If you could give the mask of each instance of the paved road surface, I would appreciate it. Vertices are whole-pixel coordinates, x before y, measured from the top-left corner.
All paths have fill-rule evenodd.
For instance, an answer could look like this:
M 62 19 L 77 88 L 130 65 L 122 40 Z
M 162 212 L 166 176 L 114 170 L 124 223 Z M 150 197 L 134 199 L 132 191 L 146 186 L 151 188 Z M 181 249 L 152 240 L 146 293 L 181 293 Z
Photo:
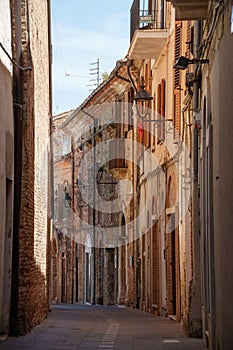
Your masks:
M 54 306 L 49 314 L 47 319 L 25 336 L 10 338 L 0 344 L 0 350 L 153 350 L 198 350 L 205 349 L 202 340 L 195 339 L 191 339 L 185 336 L 180 325 L 168 319 L 153 316 L 147 313 L 138 310 L 118 307 L 84 306 L 63 304 Z

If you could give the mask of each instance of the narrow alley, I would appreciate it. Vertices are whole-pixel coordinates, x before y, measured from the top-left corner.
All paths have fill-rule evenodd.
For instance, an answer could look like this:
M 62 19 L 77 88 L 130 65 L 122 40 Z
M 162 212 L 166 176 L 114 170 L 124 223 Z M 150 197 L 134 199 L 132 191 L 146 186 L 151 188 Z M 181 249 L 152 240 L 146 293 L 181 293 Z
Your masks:
M 229 0 L 132 0 L 117 1 L 0 0 L 0 277 L 0 350 L 55 350 L 114 349 L 118 350 L 183 349 L 233 350 L 233 261 L 232 257 L 233 165 L 233 2 Z M 105 65 L 105 54 L 110 68 Z
M 74 350 L 114 349 L 119 350 L 157 350 L 173 349 L 186 350 L 192 349 L 197 350 L 205 348 L 201 339 L 192 339 L 185 336 L 182 330 L 181 325 L 172 321 L 167 318 L 155 317 L 145 312 L 136 309 L 117 307 L 87 306 L 61 304 L 52 307 L 47 319 L 25 336 L 17 337 L 10 337 L 4 342 L 0 344 L 1 350 Z

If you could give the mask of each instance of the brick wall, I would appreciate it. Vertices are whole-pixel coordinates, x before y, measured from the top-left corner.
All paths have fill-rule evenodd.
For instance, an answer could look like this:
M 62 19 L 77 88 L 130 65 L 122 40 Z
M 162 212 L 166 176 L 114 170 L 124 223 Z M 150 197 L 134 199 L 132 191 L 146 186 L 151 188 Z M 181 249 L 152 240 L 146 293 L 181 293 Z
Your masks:
M 19 334 L 23 334 L 29 331 L 46 317 L 49 307 L 49 295 L 48 285 L 50 256 L 49 251 L 49 244 L 50 224 L 48 216 L 48 199 L 49 195 L 48 180 L 48 166 L 50 102 L 50 81 L 48 15 L 47 3 L 35 0 L 27 5 L 27 1 L 21 0 L 22 51 L 22 63 L 24 67 L 33 65 L 32 71 L 25 71 L 22 75 L 22 86 L 21 97 L 19 101 L 18 91 L 15 91 L 15 98 L 22 106 L 22 115 L 23 123 L 21 145 L 22 143 L 22 155 L 21 162 L 22 166 L 21 191 L 18 236 L 18 245 L 14 245 L 14 251 L 18 258 L 18 265 L 14 270 L 16 275 L 13 290 L 13 312 L 12 331 Z M 16 3 L 12 1 L 13 20 Z M 30 51 L 29 48 L 29 37 L 30 39 Z

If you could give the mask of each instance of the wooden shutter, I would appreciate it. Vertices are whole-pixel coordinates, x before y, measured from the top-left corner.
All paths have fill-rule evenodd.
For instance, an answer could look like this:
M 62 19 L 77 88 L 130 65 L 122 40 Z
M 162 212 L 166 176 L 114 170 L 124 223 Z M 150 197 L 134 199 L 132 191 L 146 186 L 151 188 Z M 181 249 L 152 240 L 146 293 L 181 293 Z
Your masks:
M 191 23 L 190 19 L 187 23 L 186 41 L 187 45 L 186 57 L 190 57 L 191 49 L 192 40 L 191 33 Z
M 181 103 L 180 90 L 175 90 L 174 93 L 174 138 L 176 141 L 179 137 L 180 133 L 180 115 L 181 115 L 180 111 L 181 107 Z
M 121 104 L 121 100 L 120 100 L 116 102 L 115 103 L 115 111 L 116 127 L 116 137 L 118 138 L 122 137 L 122 133 L 123 127 L 121 117 L 122 108 Z
M 125 155 L 125 139 L 123 138 L 119 139 L 112 139 L 110 143 L 109 152 L 110 154 L 109 169 L 119 168 L 123 168 L 126 166 Z
M 165 121 L 164 123 L 165 117 L 165 97 L 166 99 L 165 92 L 165 88 L 166 86 L 165 81 L 163 78 L 161 82 L 158 86 L 158 89 L 157 106 L 158 117 L 157 117 L 161 122 L 158 123 L 157 130 L 157 134 L 158 142 L 164 141 L 165 137 Z
M 161 83 L 161 120 L 161 133 L 160 135 L 161 141 L 164 141 L 165 137 L 165 97 L 166 99 L 165 93 L 165 89 L 166 85 L 165 84 L 165 80 L 163 79 Z
M 151 125 L 151 131 L 152 129 L 151 138 L 151 145 L 154 150 L 156 142 L 156 137 L 155 133 L 156 127 L 157 129 L 156 123 L 152 122 Z M 156 110 L 156 94 L 154 94 L 153 99 L 153 115 L 156 117 L 153 119 L 157 119 L 157 116 L 155 112 Z
M 138 149 L 138 153 L 139 159 L 142 155 L 143 145 L 144 134 L 143 123 L 140 119 L 137 129 L 137 137 Z
M 157 88 L 157 119 L 160 120 L 161 118 L 161 84 L 159 84 Z M 159 121 L 157 124 L 157 142 L 158 144 L 161 140 L 161 124 Z
M 173 114 L 174 134 L 174 138 L 175 140 L 179 138 L 180 130 L 181 107 L 181 73 L 179 69 L 174 69 L 174 103 Z M 182 28 L 182 24 L 183 23 L 179 22 L 175 24 L 175 58 L 174 56 L 175 62 L 181 55 L 181 42 Z
M 150 130 L 149 125 L 151 123 L 146 122 L 144 126 L 144 144 L 145 148 L 151 147 L 150 146 Z M 147 91 L 150 91 L 150 66 L 151 65 L 147 64 L 145 66 L 145 87 Z
M 133 125 L 132 112 L 132 108 L 133 100 L 134 92 L 133 88 L 131 88 L 128 93 L 128 120 L 129 128 L 132 129 Z

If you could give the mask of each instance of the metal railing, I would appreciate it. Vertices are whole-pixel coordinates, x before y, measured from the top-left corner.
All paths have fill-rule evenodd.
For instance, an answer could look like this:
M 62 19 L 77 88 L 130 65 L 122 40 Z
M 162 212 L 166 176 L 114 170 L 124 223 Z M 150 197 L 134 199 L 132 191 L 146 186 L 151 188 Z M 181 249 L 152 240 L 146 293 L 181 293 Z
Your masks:
M 150 29 L 165 29 L 164 11 L 164 7 L 159 9 L 161 10 L 159 12 L 157 9 L 151 10 L 153 9 L 144 9 L 140 10 L 140 0 L 134 0 L 131 9 L 130 33 L 130 41 L 132 40 L 134 32 L 139 29 L 145 29 L 143 30 Z

